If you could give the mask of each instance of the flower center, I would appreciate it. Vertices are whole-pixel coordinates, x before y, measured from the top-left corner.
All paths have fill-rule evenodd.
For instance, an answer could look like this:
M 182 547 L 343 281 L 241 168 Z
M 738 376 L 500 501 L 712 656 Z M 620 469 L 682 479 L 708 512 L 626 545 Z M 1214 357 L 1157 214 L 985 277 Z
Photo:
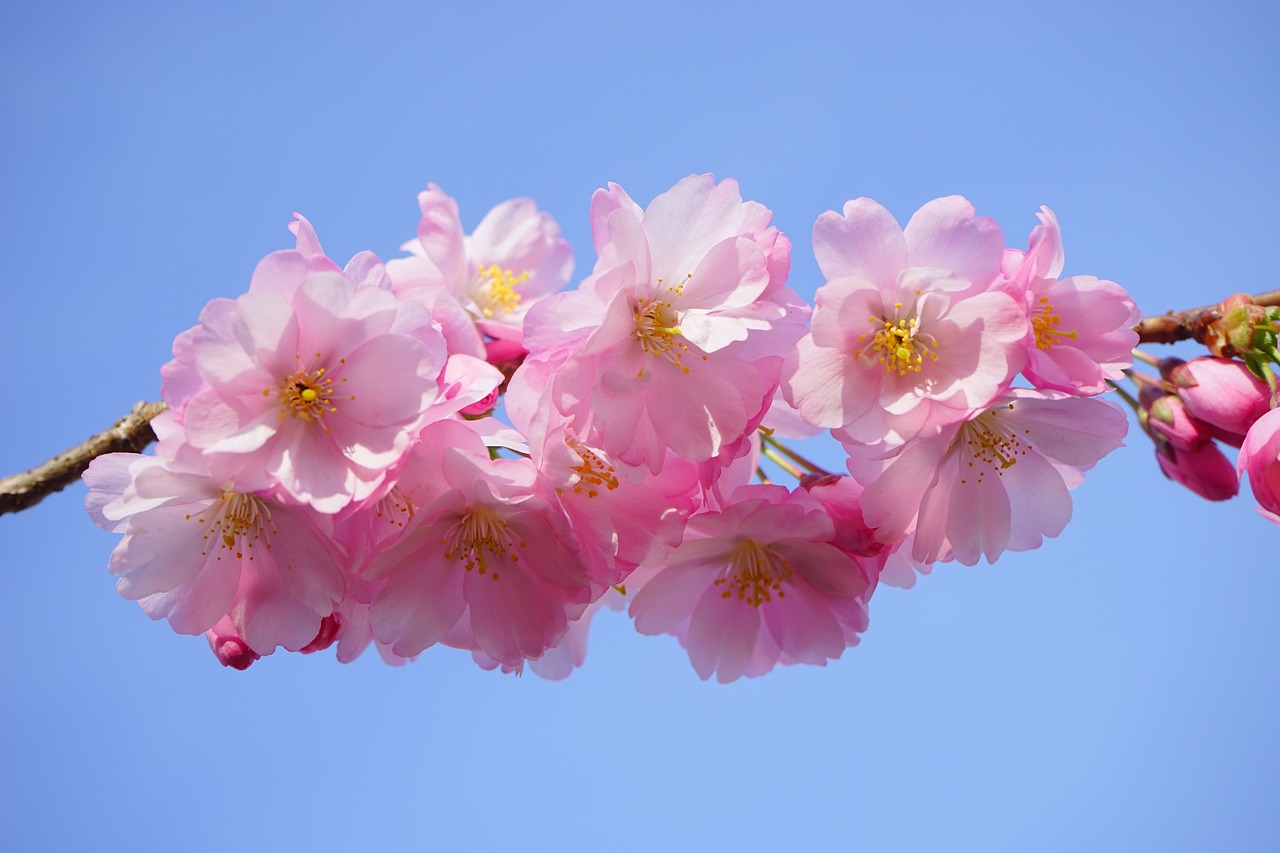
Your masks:
M 520 302 L 522 297 L 514 288 L 528 279 L 530 275 L 528 271 L 523 271 L 517 274 L 496 264 L 492 264 L 478 269 L 469 294 L 484 318 L 491 318 L 497 315 L 504 315 L 514 310 Z
M 500 575 L 492 563 L 509 558 L 512 563 L 520 561 L 514 546 L 525 547 L 525 542 L 513 543 L 506 520 L 487 507 L 478 506 L 468 510 L 447 532 L 440 543 L 446 546 L 445 558 L 462 562 L 466 571 L 476 571 L 481 575 L 488 573 L 496 582 Z
M 572 487 L 574 494 L 585 494 L 589 497 L 596 497 L 601 486 L 609 490 L 617 489 L 619 482 L 614 468 L 589 449 L 574 442 L 570 442 L 570 448 L 581 457 L 581 463 L 576 466 L 571 466 L 570 470 L 578 472 L 579 478 Z
M 723 600 L 735 597 L 756 608 L 776 597 L 780 599 L 786 596 L 781 584 L 792 576 L 788 562 L 769 549 L 761 546 L 750 539 L 743 539 L 735 546 L 729 557 L 729 564 L 725 575 L 715 580 L 713 585 L 725 587 L 721 594 Z
M 687 344 L 678 339 L 681 335 L 673 303 L 660 298 L 645 302 L 636 302 L 633 307 L 633 317 L 635 325 L 635 336 L 644 352 L 668 362 L 686 374 L 690 372 L 690 368 L 683 364 L 681 360 L 689 348 Z M 673 299 L 682 295 L 684 287 L 692 277 L 688 274 L 685 279 L 676 285 L 668 285 L 666 289 Z M 664 284 L 664 279 L 658 278 L 659 287 Z M 643 366 L 637 375 L 642 377 L 644 370 Z
M 1021 437 L 999 419 L 1000 409 L 993 409 L 963 424 L 953 440 L 949 451 L 962 442 L 969 456 L 967 467 L 973 470 L 978 484 L 982 482 L 987 470 L 992 470 L 1001 478 L 1004 471 L 1017 463 L 1018 457 L 1026 455 L 1030 447 L 1025 436 L 1029 435 L 1029 430 L 1023 428 Z M 1011 410 L 1015 407 L 1011 402 L 1006 408 Z M 960 483 L 966 483 L 967 479 L 961 478 Z M 985 465 L 976 465 L 977 461 Z
M 320 420 L 324 415 L 338 411 L 335 405 L 337 390 L 327 368 L 323 366 L 309 370 L 302 367 L 300 355 L 295 355 L 296 369 L 281 381 L 277 389 L 278 398 L 280 402 L 279 419 L 283 420 L 290 415 L 308 423 Z M 269 396 L 272 389 L 263 389 L 263 396 Z M 322 353 L 315 353 L 316 361 L 322 358 Z M 340 365 L 345 365 L 345 358 L 339 360 Z M 348 380 L 343 377 L 340 381 L 344 384 Z
M 886 372 L 904 376 L 908 373 L 921 373 L 926 357 L 930 360 L 937 360 L 937 341 L 918 327 L 918 318 L 913 314 L 903 318 L 903 302 L 895 303 L 892 318 L 872 316 L 868 318 L 875 332 L 861 334 L 858 339 L 864 345 L 858 353 L 864 358 L 882 364 Z
M 203 535 L 202 556 L 209 556 L 211 546 L 215 550 L 233 552 L 236 559 L 241 559 L 254 548 L 256 543 L 261 543 L 268 551 L 271 547 L 270 536 L 277 533 L 267 505 L 260 499 L 252 495 L 225 490 L 220 495 L 217 503 L 194 519 L 198 524 L 206 524 L 211 515 L 213 520 Z M 221 561 L 223 555 L 219 553 L 215 560 Z M 249 553 L 248 559 L 252 561 L 255 557 Z M 192 520 L 192 516 L 188 514 L 185 519 Z
M 414 508 L 412 502 L 396 487 L 394 487 L 374 505 L 374 513 L 377 518 L 387 521 L 390 526 L 403 529 L 407 521 L 411 520 L 414 514 Z
M 1061 317 L 1055 313 L 1054 308 L 1048 301 L 1048 297 L 1041 297 L 1037 300 L 1041 303 L 1038 313 L 1033 313 L 1031 317 L 1036 347 L 1041 350 L 1046 350 L 1065 338 L 1077 340 L 1077 331 L 1063 332 L 1057 330 L 1057 326 L 1061 323 Z

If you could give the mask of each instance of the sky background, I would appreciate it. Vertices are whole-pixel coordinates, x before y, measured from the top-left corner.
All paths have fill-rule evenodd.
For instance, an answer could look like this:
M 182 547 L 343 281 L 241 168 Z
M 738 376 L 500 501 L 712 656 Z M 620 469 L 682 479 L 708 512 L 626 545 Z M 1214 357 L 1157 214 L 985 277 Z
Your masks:
M 1275 287 L 1280 16 L 1274 3 L 446 3 L 327 3 L 120 4 L 40 2 L 0 7 L 0 364 L 0 476 L 27 468 L 108 426 L 138 400 L 158 398 L 159 369 L 207 300 L 242 293 L 260 256 L 293 243 L 286 225 L 295 209 L 309 217 L 335 259 L 368 248 L 388 258 L 416 231 L 416 193 L 432 180 L 458 199 L 466 227 L 503 199 L 529 195 L 561 222 L 583 276 L 593 264 L 587 211 L 593 189 L 615 180 L 642 204 L 692 172 L 735 178 L 795 243 L 791 284 L 809 299 L 820 280 L 809 242 L 814 218 L 855 196 L 873 196 L 904 221 L 931 197 L 963 193 L 1021 248 L 1043 203 L 1062 221 L 1067 272 L 1118 280 L 1149 314 Z M 792 667 L 725 686 L 699 681 L 675 639 L 641 637 L 613 613 L 596 619 L 586 667 L 560 684 L 479 671 L 465 653 L 439 648 L 399 671 L 370 654 L 344 667 L 331 654 L 269 656 L 242 674 L 218 666 L 203 639 L 177 635 L 116 595 L 106 560 L 117 539 L 88 520 L 80 484 L 0 523 L 0 838 L 6 850 L 678 850 L 794 848 L 888 850 L 1269 850 L 1280 832 L 1279 532 L 1245 498 L 1211 506 L 1163 479 L 1144 435 L 1137 431 L 1076 490 L 1075 518 L 1060 539 L 992 566 L 941 566 L 910 591 L 880 588 L 862 644 L 825 668 Z

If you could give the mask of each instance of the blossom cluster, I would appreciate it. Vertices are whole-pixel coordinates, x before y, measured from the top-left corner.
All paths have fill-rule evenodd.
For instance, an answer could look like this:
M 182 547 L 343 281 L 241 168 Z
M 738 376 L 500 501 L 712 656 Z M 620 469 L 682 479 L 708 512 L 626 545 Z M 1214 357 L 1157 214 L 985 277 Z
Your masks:
M 787 284 L 792 246 L 762 204 L 743 200 L 735 181 L 687 177 L 643 207 L 616 184 L 595 192 L 590 209 L 596 264 L 572 290 L 573 256 L 555 221 L 527 198 L 500 203 L 467 235 L 455 201 L 433 184 L 419 196 L 421 219 L 407 256 L 385 262 L 365 251 L 341 266 L 328 257 L 308 220 L 296 216 L 295 246 L 262 259 L 242 296 L 210 302 L 161 371 L 165 412 L 155 420 L 156 453 L 103 455 L 86 472 L 88 511 L 99 525 L 125 535 L 109 559 L 120 593 L 180 633 L 204 634 L 221 663 L 241 669 L 278 648 L 310 653 L 333 645 L 344 663 L 373 645 L 389 663 L 400 663 L 437 644 L 469 651 L 480 666 L 561 678 L 583 661 L 590 618 L 600 607 L 627 608 L 639 632 L 677 636 L 700 677 L 729 681 L 791 663 L 824 664 L 858 642 L 878 582 L 909 586 L 936 562 L 974 563 L 1033 548 L 1062 531 L 1072 512 L 1069 492 L 1126 434 L 1127 418 L 1099 395 L 1130 366 L 1138 309 L 1119 285 L 1089 276 L 1066 276 L 1058 220 L 1044 207 L 1025 250 L 1007 248 L 1000 228 L 958 196 L 928 202 L 902 227 L 876 202 L 861 197 L 819 217 L 812 238 L 824 282 L 812 307 Z M 784 443 L 827 430 L 842 446 L 847 472 L 824 471 Z M 795 477 L 792 487 L 770 481 L 761 460 Z
M 1158 464 L 1165 475 L 1206 500 L 1221 501 L 1235 497 L 1246 472 L 1261 515 L 1280 525 L 1280 413 L 1280 387 L 1275 368 L 1280 361 L 1280 309 L 1254 305 L 1247 295 L 1237 294 L 1209 313 L 1209 321 L 1200 334 L 1211 354 L 1186 361 L 1174 357 L 1152 362 L 1159 372 L 1159 379 L 1142 373 L 1129 372 L 1140 392 L 1132 402 L 1143 430 L 1154 440 Z M 1224 451 L 1223 446 L 1240 449 L 1234 464 Z

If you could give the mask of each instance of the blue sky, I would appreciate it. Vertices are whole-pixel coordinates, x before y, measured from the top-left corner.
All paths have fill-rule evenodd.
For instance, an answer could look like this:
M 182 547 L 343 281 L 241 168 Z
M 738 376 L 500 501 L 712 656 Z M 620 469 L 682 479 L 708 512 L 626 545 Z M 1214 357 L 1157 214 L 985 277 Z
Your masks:
M 854 196 L 874 196 L 903 220 L 931 197 L 961 192 L 1021 247 L 1042 203 L 1063 223 L 1067 270 L 1120 281 L 1149 314 L 1274 287 L 1275 199 L 1279 191 L 1276 8 L 1266 3 L 996 4 L 393 4 L 46 4 L 8 5 L 0 14 L 0 245 L 7 275 L 0 293 L 0 341 L 5 366 L 0 475 L 25 469 L 108 425 L 139 399 L 155 399 L 172 340 L 211 298 L 240 294 L 261 255 L 292 243 L 285 227 L 295 209 L 309 217 L 335 258 L 368 248 L 390 258 L 416 227 L 415 193 L 432 180 L 458 198 L 467 226 L 502 199 L 527 194 L 560 220 L 583 274 L 593 263 L 587 214 L 591 191 L 613 180 L 644 201 L 695 171 L 736 178 L 795 242 L 791 284 L 808 297 L 820 281 L 809 243 L 813 219 Z M 270 657 L 242 674 L 218 667 L 201 638 L 179 637 L 116 595 L 105 563 L 115 541 L 86 518 L 81 485 L 0 523 L 0 561 L 7 587 L 0 641 L 0 834 L 12 850 L 253 849 L 624 850 L 791 847 L 926 850 L 1270 849 L 1280 825 L 1274 802 L 1280 775 L 1277 531 L 1244 499 L 1212 506 L 1164 481 L 1140 432 L 1077 490 L 1075 519 L 1058 541 L 987 567 L 943 566 L 911 590 L 878 590 L 864 642 L 826 669 L 792 667 L 726 686 L 701 683 L 673 639 L 637 637 L 623 618 L 598 618 L 586 667 L 562 684 L 483 673 L 461 653 L 437 649 L 401 671 L 368 657 L 344 668 L 329 655 Z

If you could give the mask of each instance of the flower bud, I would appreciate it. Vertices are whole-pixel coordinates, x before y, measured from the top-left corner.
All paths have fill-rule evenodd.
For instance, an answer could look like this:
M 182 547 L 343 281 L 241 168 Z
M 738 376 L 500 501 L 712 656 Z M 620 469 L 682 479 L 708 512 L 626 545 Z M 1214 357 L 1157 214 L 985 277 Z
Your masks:
M 1216 356 L 1227 359 L 1255 353 L 1261 343 L 1261 350 L 1274 349 L 1275 332 L 1262 330 L 1263 340 L 1258 339 L 1259 327 L 1266 325 L 1274 311 L 1252 303 L 1251 298 L 1245 294 L 1236 294 L 1223 301 L 1218 317 L 1206 325 L 1203 336 L 1206 347 Z
M 1239 361 L 1205 357 L 1173 367 L 1169 373 L 1169 381 L 1191 415 L 1228 433 L 1244 435 L 1255 421 L 1270 410 L 1270 391 L 1266 384 L 1253 375 L 1246 365 Z
M 311 642 L 299 651 L 304 654 L 310 654 L 328 648 L 338 637 L 341 627 L 341 622 L 336 612 L 323 618 L 317 635 Z
M 1209 426 L 1189 413 L 1179 396 L 1157 393 L 1148 398 L 1146 394 L 1141 395 L 1145 416 L 1142 420 L 1144 429 L 1168 441 L 1176 450 L 1195 450 L 1212 440 L 1213 434 Z
M 1162 472 L 1170 479 L 1183 485 L 1206 500 L 1219 501 L 1230 499 L 1238 493 L 1239 481 L 1235 467 L 1214 443 L 1207 443 L 1198 448 L 1189 450 L 1178 450 L 1169 444 L 1158 444 L 1156 455 Z
M 211 649 L 221 664 L 239 671 L 244 671 L 261 656 L 251 649 L 245 641 L 241 638 L 228 617 L 224 616 L 215 626 L 207 631 L 205 635 Z

